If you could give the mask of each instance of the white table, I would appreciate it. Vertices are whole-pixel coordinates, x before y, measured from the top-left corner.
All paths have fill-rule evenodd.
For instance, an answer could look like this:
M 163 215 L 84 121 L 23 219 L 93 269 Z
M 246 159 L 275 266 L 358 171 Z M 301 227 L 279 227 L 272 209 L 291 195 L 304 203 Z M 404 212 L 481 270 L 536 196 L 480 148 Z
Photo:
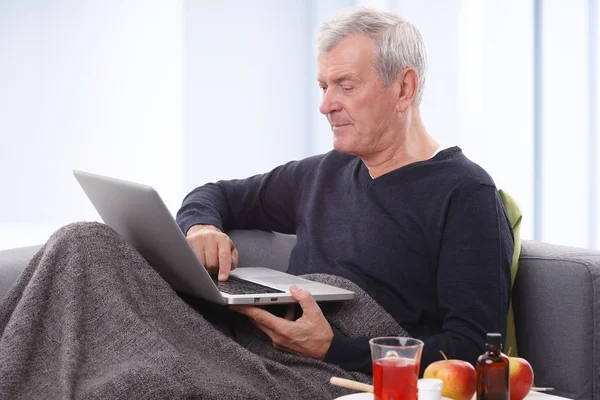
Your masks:
M 526 396 L 525 400 L 572 400 L 566 398 L 539 392 L 530 391 L 528 395 Z M 334 400 L 373 400 L 374 398 L 372 393 L 357 393 L 340 397 Z M 474 395 L 473 400 L 477 399 Z M 442 399 L 451 400 L 443 397 Z
M 534 399 L 545 400 L 543 399 L 550 400 L 558 400 L 560 399 L 565 400 L 569 400 L 569 399 L 562 397 L 551 395 L 550 393 L 546 393 L 530 391 L 528 395 L 527 395 L 525 399 Z
M 524 400 L 573 400 L 562 397 L 551 395 L 552 392 L 546 393 L 540 392 L 530 391 L 528 395 L 526 396 Z M 477 395 L 473 396 L 472 400 L 476 400 L 476 396 Z
M 530 391 L 528 395 L 526 396 L 524 400 L 573 400 L 562 397 L 551 395 L 552 392 L 546 393 L 540 392 Z M 476 395 L 474 395 L 472 399 L 472 400 L 476 400 Z

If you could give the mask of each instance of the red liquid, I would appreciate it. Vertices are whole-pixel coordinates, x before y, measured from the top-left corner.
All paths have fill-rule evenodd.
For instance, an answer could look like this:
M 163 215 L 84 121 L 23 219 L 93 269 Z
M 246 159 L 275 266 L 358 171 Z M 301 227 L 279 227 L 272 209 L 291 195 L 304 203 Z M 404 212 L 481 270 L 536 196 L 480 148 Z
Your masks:
M 417 383 L 419 366 L 414 360 L 401 358 L 387 358 L 377 360 L 373 365 L 373 379 L 375 400 L 417 400 Z

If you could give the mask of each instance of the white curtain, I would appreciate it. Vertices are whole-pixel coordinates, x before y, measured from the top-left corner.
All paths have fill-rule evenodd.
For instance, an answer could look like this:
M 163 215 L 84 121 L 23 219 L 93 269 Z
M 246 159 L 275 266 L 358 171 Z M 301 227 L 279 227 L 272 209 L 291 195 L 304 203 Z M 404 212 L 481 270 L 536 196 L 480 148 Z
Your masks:
M 182 5 L 172 1 L 148 0 L 109 1 L 99 0 L 78 1 L 74 0 L 5 0 L 0 3 L 0 248 L 41 243 L 57 228 L 72 221 L 98 219 L 97 215 L 73 177 L 71 170 L 77 168 L 151 183 L 161 190 L 167 201 L 173 204 L 179 199 L 182 182 Z

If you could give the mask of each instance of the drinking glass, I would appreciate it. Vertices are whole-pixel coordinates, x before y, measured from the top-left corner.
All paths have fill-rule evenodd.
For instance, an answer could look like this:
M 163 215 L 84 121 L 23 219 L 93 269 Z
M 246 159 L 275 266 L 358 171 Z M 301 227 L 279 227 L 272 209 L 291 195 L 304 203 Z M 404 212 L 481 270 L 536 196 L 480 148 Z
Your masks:
M 417 400 L 417 385 L 423 342 L 417 339 L 404 337 L 380 337 L 369 340 L 370 344 L 373 368 L 373 378 L 374 394 L 375 400 Z

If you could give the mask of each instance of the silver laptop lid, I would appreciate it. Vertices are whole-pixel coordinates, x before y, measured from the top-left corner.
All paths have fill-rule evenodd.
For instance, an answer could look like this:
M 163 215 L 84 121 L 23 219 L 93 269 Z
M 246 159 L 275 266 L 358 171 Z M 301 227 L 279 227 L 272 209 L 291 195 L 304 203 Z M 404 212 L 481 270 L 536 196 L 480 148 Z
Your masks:
M 106 224 L 114 229 L 126 240 L 138 250 L 141 254 L 175 290 L 203 298 L 219 304 L 226 304 L 224 299 L 177 225 L 170 212 L 156 191 L 150 186 L 81 171 L 73 170 L 74 175 L 88 197 Z M 138 234 L 144 232 L 143 236 Z

